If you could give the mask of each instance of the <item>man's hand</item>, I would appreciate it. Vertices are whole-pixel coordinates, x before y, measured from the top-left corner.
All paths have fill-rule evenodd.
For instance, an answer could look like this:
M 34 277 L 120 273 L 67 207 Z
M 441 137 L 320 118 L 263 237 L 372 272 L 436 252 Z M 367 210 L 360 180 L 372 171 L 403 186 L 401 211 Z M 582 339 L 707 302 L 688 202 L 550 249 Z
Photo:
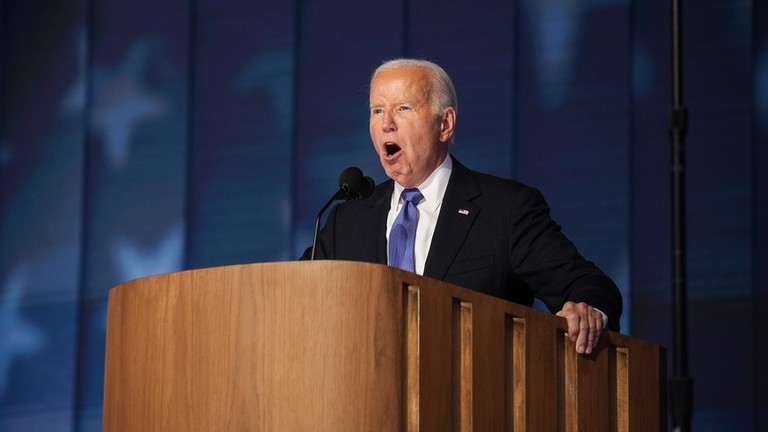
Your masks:
M 600 311 L 583 302 L 579 303 L 568 301 L 556 315 L 566 319 L 568 328 L 568 334 L 571 340 L 575 342 L 577 354 L 590 354 L 597 345 L 602 331 L 604 327 L 603 315 Z

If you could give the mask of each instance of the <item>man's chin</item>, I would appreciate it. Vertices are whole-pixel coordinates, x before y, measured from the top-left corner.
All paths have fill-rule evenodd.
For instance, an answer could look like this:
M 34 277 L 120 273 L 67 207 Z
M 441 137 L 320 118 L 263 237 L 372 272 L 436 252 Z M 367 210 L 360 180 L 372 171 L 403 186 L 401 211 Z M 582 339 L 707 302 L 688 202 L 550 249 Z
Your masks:
M 391 179 L 399 183 L 405 178 L 404 174 L 402 173 L 397 169 L 396 168 L 386 164 L 383 164 L 383 167 L 387 176 Z
M 400 185 L 407 189 L 412 188 L 418 186 L 419 183 L 413 181 L 413 175 L 404 174 L 399 172 L 395 173 L 393 172 L 392 174 L 388 174 L 388 176 Z

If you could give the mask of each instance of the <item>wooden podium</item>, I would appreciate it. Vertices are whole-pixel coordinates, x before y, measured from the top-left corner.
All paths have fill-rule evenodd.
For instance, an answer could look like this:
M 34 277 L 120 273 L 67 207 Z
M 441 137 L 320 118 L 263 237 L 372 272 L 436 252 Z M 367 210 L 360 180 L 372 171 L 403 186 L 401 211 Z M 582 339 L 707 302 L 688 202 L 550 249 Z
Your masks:
M 565 319 L 383 265 L 335 261 L 314 261 L 242 265 L 186 271 L 144 278 L 119 285 L 110 291 L 107 333 L 103 431 L 353 431 L 657 431 L 666 429 L 665 351 L 659 346 L 616 333 L 604 333 L 597 351 L 590 355 L 578 355 L 565 334 Z

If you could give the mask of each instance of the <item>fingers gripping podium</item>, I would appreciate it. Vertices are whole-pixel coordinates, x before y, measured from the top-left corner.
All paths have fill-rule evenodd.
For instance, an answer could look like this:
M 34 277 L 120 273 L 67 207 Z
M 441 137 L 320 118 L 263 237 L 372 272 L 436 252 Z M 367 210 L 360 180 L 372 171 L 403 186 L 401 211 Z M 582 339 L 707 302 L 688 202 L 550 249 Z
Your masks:
M 661 430 L 666 426 L 664 350 L 657 345 L 606 331 L 597 350 L 589 356 L 579 355 L 565 335 L 565 321 L 556 316 L 383 265 L 335 261 L 316 261 L 240 265 L 178 272 L 135 280 L 113 288 L 109 296 L 103 423 L 104 431 L 536 431 L 553 430 L 624 431 Z

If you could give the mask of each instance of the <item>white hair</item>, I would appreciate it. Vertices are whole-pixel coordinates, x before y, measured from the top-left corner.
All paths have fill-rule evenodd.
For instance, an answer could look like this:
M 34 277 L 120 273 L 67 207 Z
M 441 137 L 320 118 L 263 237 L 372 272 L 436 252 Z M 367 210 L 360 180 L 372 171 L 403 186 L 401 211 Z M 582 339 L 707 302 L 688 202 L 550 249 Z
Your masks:
M 404 58 L 400 58 L 386 61 L 375 70 L 370 78 L 372 82 L 378 73 L 383 71 L 401 68 L 423 68 L 431 71 L 429 78 L 432 84 L 431 95 L 432 103 L 436 114 L 440 115 L 445 108 L 452 107 L 457 113 L 458 109 L 457 95 L 452 81 L 443 68 L 436 64 L 427 60 Z

